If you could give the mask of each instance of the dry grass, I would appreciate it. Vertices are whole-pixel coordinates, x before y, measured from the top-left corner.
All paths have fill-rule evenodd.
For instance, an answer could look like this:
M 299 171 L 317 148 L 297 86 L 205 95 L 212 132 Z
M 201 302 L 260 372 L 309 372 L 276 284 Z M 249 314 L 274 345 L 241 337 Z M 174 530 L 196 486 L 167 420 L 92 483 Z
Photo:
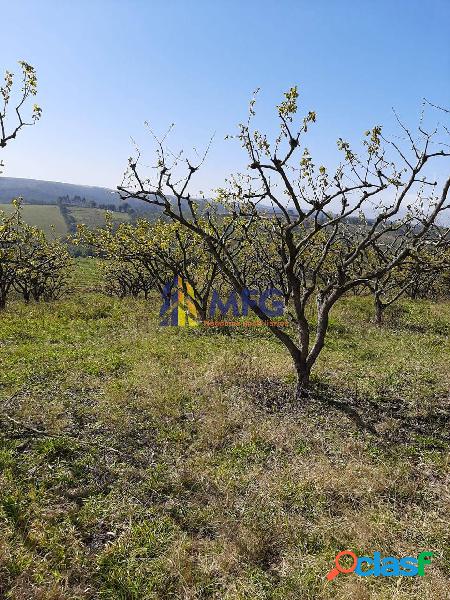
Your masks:
M 333 316 L 330 338 L 315 375 L 316 392 L 304 407 L 291 401 L 293 373 L 285 351 L 262 331 L 228 335 L 159 327 L 143 301 L 120 301 L 87 293 L 49 305 L 31 306 L 12 305 L 0 319 L 1 392 L 6 414 L 49 435 L 38 435 L 4 420 L 0 427 L 0 597 L 17 600 L 108 599 L 132 600 L 183 599 L 269 600 L 387 599 L 448 599 L 450 561 L 448 464 L 449 304 L 406 303 L 401 317 L 381 330 L 371 325 L 370 305 L 362 298 L 348 298 Z M 360 554 L 415 555 L 426 549 L 436 553 L 425 577 L 403 578 L 340 576 L 330 583 L 325 578 L 337 551 L 349 548 Z

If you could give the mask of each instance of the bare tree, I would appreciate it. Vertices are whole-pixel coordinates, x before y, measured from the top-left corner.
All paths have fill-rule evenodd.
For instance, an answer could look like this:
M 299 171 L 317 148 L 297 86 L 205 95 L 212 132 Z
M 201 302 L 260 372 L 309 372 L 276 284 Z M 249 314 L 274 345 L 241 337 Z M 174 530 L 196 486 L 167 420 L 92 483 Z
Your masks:
M 34 124 L 41 116 L 41 108 L 35 104 L 32 109 L 31 122 L 25 121 L 22 115 L 22 111 L 27 99 L 37 94 L 37 79 L 34 67 L 23 61 L 19 61 L 22 71 L 22 87 L 19 98 L 13 109 L 14 114 L 11 118 L 9 109 L 14 82 L 14 75 L 6 70 L 4 77 L 4 86 L 0 87 L 0 95 L 2 99 L 2 105 L 0 109 L 0 149 L 4 149 L 9 142 L 16 137 L 17 133 L 25 126 Z M 7 297 L 16 278 L 16 258 L 15 254 L 19 237 L 18 228 L 20 224 L 20 206 L 16 203 L 16 211 L 9 217 L 3 214 L 0 215 L 0 309 L 5 308 Z M 0 174 L 4 164 L 0 159 Z M 13 124 L 8 128 L 11 119 Z
M 20 204 L 16 200 L 14 203 L 14 212 L 10 214 L 6 214 L 0 211 L 0 311 L 6 307 L 8 296 L 15 282 L 17 274 L 17 249 L 20 245 L 20 228 L 22 225 L 20 210 Z
M 32 299 L 36 301 L 49 301 L 58 299 L 67 291 L 71 265 L 71 260 L 67 245 L 58 240 L 49 240 L 43 231 L 36 227 L 28 225 L 22 222 L 18 231 L 19 237 L 15 253 L 16 270 L 14 283 L 14 287 L 22 296 L 27 303 Z
M 20 293 L 27 303 L 32 299 L 48 301 L 59 298 L 67 289 L 71 261 L 67 246 L 58 240 L 49 240 L 43 231 L 38 228 L 24 223 L 22 215 L 22 208 L 20 200 L 14 200 L 12 205 L 14 209 L 12 213 L 5 213 L 0 210 L 0 310 L 5 308 L 9 294 L 13 289 Z
M 2 105 L 0 105 L 0 148 L 5 148 L 8 143 L 15 138 L 20 130 L 27 126 L 34 125 L 41 116 L 42 112 L 41 108 L 36 104 L 33 105 L 29 119 L 25 118 L 23 114 L 24 108 L 28 99 L 37 94 L 37 78 L 35 70 L 31 65 L 24 61 L 18 61 L 22 72 L 22 87 L 15 96 L 14 93 L 14 74 L 8 71 L 5 72 L 4 79 L 4 84 L 0 89 L 0 94 L 2 101 Z M 0 169 L 4 166 L 0 160 Z
M 103 270 L 106 286 L 105 284 L 106 292 L 110 295 L 122 298 L 129 296 L 136 298 L 142 294 L 146 300 L 150 293 L 154 288 L 154 279 L 144 267 L 138 262 L 128 261 L 125 262 L 118 259 L 109 259 L 103 266 Z
M 447 250 L 449 246 L 444 230 L 439 241 L 424 238 L 400 265 L 384 273 L 380 268 L 392 261 L 393 257 L 409 242 L 409 238 L 400 234 L 392 239 L 373 245 L 367 254 L 367 261 L 378 274 L 366 284 L 373 294 L 375 313 L 375 321 L 378 326 L 382 324 L 385 310 L 406 295 L 416 299 L 419 295 L 430 298 L 437 295 L 436 290 L 436 284 L 441 274 L 450 268 L 450 262 Z
M 248 283 L 246 273 L 238 259 L 239 249 L 251 229 L 265 235 L 253 235 L 254 245 L 262 247 L 268 231 L 276 251 L 265 255 L 262 272 L 282 278 L 292 329 L 271 326 L 271 331 L 288 350 L 294 362 L 298 380 L 297 398 L 308 396 L 311 370 L 324 346 L 331 308 L 348 291 L 367 283 L 401 265 L 425 238 L 436 244 L 444 244 L 446 235 L 436 224 L 436 220 L 448 206 L 449 177 L 440 186 L 429 177 L 429 164 L 450 157 L 449 146 L 441 141 L 441 127 L 426 131 L 422 118 L 415 135 L 399 121 L 402 140 L 384 138 L 381 126 L 376 126 L 365 133 L 362 150 L 358 153 L 343 139 L 338 139 L 338 148 L 344 157 L 332 173 L 324 166 L 317 167 L 303 141 L 317 114 L 310 112 L 295 125 L 298 94 L 296 87 L 290 89 L 277 109 L 280 129 L 274 141 L 253 127 L 255 116 L 255 98 L 251 101 L 248 121 L 239 125 L 237 137 L 248 157 L 248 170 L 231 177 L 217 193 L 217 201 L 227 207 L 227 219 L 218 227 L 214 222 L 205 224 L 199 219 L 197 206 L 190 193 L 191 184 L 205 158 L 193 163 L 168 149 L 165 140 L 157 140 L 157 161 L 152 175 L 142 174 L 139 154 L 129 160 L 129 166 L 119 190 L 122 197 L 139 199 L 161 207 L 169 218 L 203 240 L 211 257 L 219 266 L 222 273 L 238 293 L 243 293 Z M 393 247 L 388 262 L 374 268 L 365 260 L 365 254 L 389 236 L 401 234 L 404 243 Z M 250 309 L 266 324 L 272 320 L 255 304 Z M 310 304 L 315 304 L 315 314 L 311 317 Z M 368 212 L 375 214 L 373 219 L 368 219 Z
M 210 259 L 204 248 L 204 242 L 201 237 L 192 235 L 178 223 L 159 221 L 151 223 L 143 219 L 138 220 L 136 224 L 121 223 L 117 228 L 108 216 L 106 226 L 92 231 L 83 225 L 79 226 L 76 240 L 78 244 L 86 244 L 95 249 L 99 255 L 106 259 L 106 273 L 109 280 L 109 289 L 123 296 L 128 293 L 137 297 L 142 291 L 146 299 L 150 290 L 156 288 L 163 296 L 170 296 L 179 285 L 178 276 L 182 278 L 183 285 L 189 284 L 193 294 L 190 298 L 201 320 L 206 318 L 209 301 L 218 273 L 218 265 Z M 182 291 L 187 294 L 185 287 Z

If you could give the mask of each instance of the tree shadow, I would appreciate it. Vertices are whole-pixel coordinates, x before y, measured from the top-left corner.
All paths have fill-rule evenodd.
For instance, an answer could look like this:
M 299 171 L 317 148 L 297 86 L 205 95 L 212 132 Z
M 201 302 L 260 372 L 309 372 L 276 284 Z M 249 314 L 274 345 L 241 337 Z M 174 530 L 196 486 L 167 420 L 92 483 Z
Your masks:
M 377 421 L 373 416 L 362 410 L 354 398 L 347 393 L 343 398 L 338 395 L 337 390 L 323 384 L 317 384 L 311 391 L 311 400 L 333 408 L 343 413 L 361 430 L 366 431 L 376 436 L 380 435 L 375 426 Z M 339 390 L 341 396 L 343 390 Z
M 430 450 L 442 450 L 450 445 L 450 397 L 435 398 L 433 404 L 423 405 L 413 405 L 398 397 L 387 395 L 375 398 L 360 394 L 355 390 L 346 389 L 317 381 L 312 387 L 308 396 L 300 401 L 295 399 L 295 386 L 277 379 L 260 378 L 244 384 L 246 392 L 260 409 L 273 413 L 289 413 L 294 417 L 299 418 L 329 415 L 330 409 L 337 414 L 343 415 L 354 424 L 359 431 L 376 436 L 379 442 L 387 445 L 406 444 L 414 444 Z
M 383 442 L 387 444 L 414 443 L 430 449 L 442 449 L 447 447 L 450 442 L 449 424 L 450 420 L 450 397 L 435 398 L 427 404 L 413 404 L 394 395 L 385 394 L 381 397 L 372 398 L 367 396 L 361 396 L 357 391 L 341 389 L 321 382 L 316 385 L 313 391 L 316 400 L 329 405 L 347 414 L 359 428 L 369 431 L 375 435 Z
M 450 326 L 446 323 L 436 323 L 434 324 L 426 323 L 394 322 L 386 322 L 383 326 L 391 330 L 399 331 L 417 334 L 432 334 L 442 336 L 447 336 L 450 332 Z

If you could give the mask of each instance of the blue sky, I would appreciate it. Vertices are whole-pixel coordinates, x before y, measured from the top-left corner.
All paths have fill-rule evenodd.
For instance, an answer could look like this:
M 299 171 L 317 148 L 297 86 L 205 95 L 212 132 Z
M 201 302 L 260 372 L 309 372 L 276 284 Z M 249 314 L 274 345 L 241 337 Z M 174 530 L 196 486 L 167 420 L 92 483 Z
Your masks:
M 379 123 L 393 124 L 391 109 L 394 105 L 406 123 L 416 124 L 423 95 L 436 103 L 447 104 L 450 97 L 450 45 L 449 41 L 450 3 L 446 0 L 351 1 L 175 0 L 135 1 L 95 0 L 23 2 L 1 1 L 0 70 L 16 70 L 18 59 L 25 59 L 37 68 L 40 88 L 38 100 L 45 114 L 37 126 L 24 131 L 3 154 L 6 175 L 115 187 L 119 182 L 132 149 L 131 136 L 146 150 L 148 135 L 143 124 L 146 119 L 158 133 L 175 121 L 176 128 L 171 140 L 172 148 L 204 148 L 213 132 L 217 133 L 208 160 L 197 180 L 199 189 L 207 190 L 220 186 L 226 175 L 246 164 L 238 144 L 223 139 L 245 115 L 252 91 L 260 86 L 260 123 L 269 130 L 274 123 L 274 110 L 284 90 L 298 83 L 302 109 L 314 109 L 319 117 L 308 145 L 324 163 L 334 155 L 336 138 L 357 139 L 366 128 Z

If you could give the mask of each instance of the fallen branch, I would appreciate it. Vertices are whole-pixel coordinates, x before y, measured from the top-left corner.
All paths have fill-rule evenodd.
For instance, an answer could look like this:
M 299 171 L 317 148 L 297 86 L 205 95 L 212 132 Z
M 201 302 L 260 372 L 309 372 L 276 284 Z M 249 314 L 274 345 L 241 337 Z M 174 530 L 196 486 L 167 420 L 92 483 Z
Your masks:
M 16 426 L 32 434 L 50 438 L 61 437 L 65 437 L 70 439 L 75 442 L 85 446 L 95 446 L 103 450 L 113 452 L 121 456 L 127 456 L 126 454 L 113 447 L 104 445 L 96 441 L 92 441 L 83 440 L 75 436 L 68 434 L 57 434 L 44 430 L 35 428 L 27 424 L 21 422 L 8 415 L 4 414 L 0 416 L 0 419 L 3 418 L 12 423 Z

